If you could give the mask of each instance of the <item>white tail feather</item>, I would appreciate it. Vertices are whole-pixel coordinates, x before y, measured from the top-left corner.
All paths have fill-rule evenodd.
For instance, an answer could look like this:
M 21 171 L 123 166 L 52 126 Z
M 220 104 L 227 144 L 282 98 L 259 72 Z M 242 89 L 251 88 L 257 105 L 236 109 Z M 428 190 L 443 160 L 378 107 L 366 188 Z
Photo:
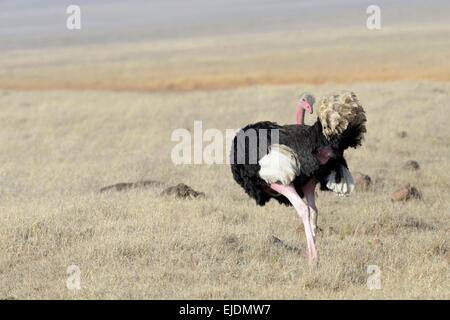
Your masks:
M 354 189 L 354 181 L 352 176 L 349 170 L 343 166 L 341 166 L 341 180 L 338 184 L 336 181 L 336 173 L 335 171 L 331 172 L 329 176 L 327 178 L 327 188 L 333 191 L 339 195 L 340 196 L 348 196 Z

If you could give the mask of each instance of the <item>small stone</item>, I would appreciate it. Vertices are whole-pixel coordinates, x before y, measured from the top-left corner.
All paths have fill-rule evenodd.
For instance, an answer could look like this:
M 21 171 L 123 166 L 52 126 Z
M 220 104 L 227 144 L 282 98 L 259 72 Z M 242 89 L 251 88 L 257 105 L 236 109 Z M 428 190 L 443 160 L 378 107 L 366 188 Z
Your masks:
M 397 136 L 401 138 L 403 138 L 407 137 L 407 132 L 405 131 L 399 131 L 401 132 L 397 132 Z
M 413 160 L 409 160 L 411 161 L 406 162 L 404 166 L 403 165 L 403 169 L 408 170 L 416 171 L 420 169 L 420 166 L 418 162 Z
M 393 201 L 407 201 L 411 199 L 422 199 L 422 196 L 419 190 L 413 186 L 412 186 L 408 183 L 403 187 L 399 189 L 392 194 L 391 199 Z
M 352 175 L 354 182 L 356 190 L 367 190 L 370 186 L 372 182 L 371 178 L 367 175 L 364 174 L 360 172 L 353 172 Z

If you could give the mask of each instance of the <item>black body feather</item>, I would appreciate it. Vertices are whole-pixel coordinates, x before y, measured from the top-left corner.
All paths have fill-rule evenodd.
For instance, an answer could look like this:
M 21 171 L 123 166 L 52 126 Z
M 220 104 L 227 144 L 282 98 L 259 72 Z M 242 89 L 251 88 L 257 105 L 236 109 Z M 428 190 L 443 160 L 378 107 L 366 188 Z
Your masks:
M 233 140 L 230 156 L 231 168 L 234 179 L 257 204 L 262 206 L 273 198 L 283 204 L 290 205 L 288 199 L 281 195 L 276 196 L 270 189 L 266 182 L 260 178 L 258 173 L 260 169 L 259 160 L 268 153 L 268 150 L 260 150 L 260 134 L 267 135 L 267 146 L 272 145 L 270 130 L 279 129 L 279 143 L 287 146 L 296 152 L 300 163 L 300 172 L 295 179 L 293 183 L 299 195 L 303 198 L 303 193 L 301 187 L 313 178 L 319 182 L 322 190 L 328 190 L 326 186 L 326 178 L 332 171 L 336 171 L 336 181 L 340 182 L 340 166 L 348 167 L 342 153 L 349 147 L 355 147 L 361 144 L 361 140 L 360 133 L 363 127 L 359 125 L 353 126 L 349 126 L 340 136 L 332 138 L 332 141 L 328 141 L 322 133 L 322 127 L 318 119 L 315 124 L 311 126 L 303 125 L 289 125 L 281 126 L 276 123 L 267 121 L 248 125 L 239 131 Z M 331 158 L 327 163 L 322 165 L 318 159 L 317 155 L 320 149 L 327 146 L 331 146 L 335 150 L 336 158 Z M 245 137 L 245 144 L 238 143 L 238 137 L 245 134 L 250 129 L 255 130 L 258 134 L 257 146 L 250 145 L 248 137 Z M 258 147 L 259 153 L 256 162 L 250 163 L 249 156 L 253 152 L 257 152 L 253 149 Z M 238 154 L 245 154 L 245 159 L 239 163 L 238 158 Z M 260 130 L 265 128 L 265 132 Z

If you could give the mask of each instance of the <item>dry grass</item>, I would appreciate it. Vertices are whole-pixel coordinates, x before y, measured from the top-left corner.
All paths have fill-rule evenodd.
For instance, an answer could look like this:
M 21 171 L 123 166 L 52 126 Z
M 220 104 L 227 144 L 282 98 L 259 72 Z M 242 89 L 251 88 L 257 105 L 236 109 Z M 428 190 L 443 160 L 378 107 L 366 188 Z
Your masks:
M 449 108 L 450 84 L 418 81 L 309 85 L 257 86 L 230 90 L 156 93 L 48 91 L 38 92 L 0 91 L 0 261 L 0 298 L 15 296 L 22 299 L 49 298 L 132 298 L 259 298 L 263 299 L 384 298 L 450 299 L 448 254 L 450 149 Z M 368 113 L 368 133 L 364 147 L 347 153 L 350 168 L 370 175 L 375 184 L 366 192 L 357 192 L 348 198 L 339 198 L 329 193 L 318 193 L 319 224 L 326 232 L 317 239 L 321 265 L 312 271 L 307 265 L 304 237 L 295 231 L 300 222 L 293 209 L 272 203 L 262 208 L 256 206 L 234 182 L 226 165 L 174 166 L 170 160 L 170 133 L 176 128 L 192 128 L 194 120 L 203 120 L 204 128 L 238 128 L 247 123 L 265 119 L 286 123 L 293 122 L 296 98 L 299 91 L 308 90 L 318 95 L 345 88 L 356 91 Z M 160 196 L 160 188 L 98 193 L 101 187 L 123 181 L 137 181 L 144 179 L 161 180 L 173 185 L 182 181 L 207 195 L 204 199 L 183 201 Z M 406 182 L 410 182 L 422 191 L 425 200 L 396 203 L 389 202 L 389 195 Z M 82 289 L 75 293 L 65 287 L 67 267 L 74 264 L 81 268 Z M 382 290 L 367 290 L 367 265 L 377 264 L 381 271 Z M 418 161 L 421 167 L 419 171 L 402 170 L 403 163 L 412 159 Z M 271 242 L 272 234 L 301 251 L 289 250 Z M 406 138 L 397 137 L 397 131 L 407 131 Z
M 169 298 L 354 299 L 393 298 L 450 299 L 448 262 L 450 142 L 449 115 L 449 25 L 419 26 L 407 25 L 391 27 L 387 24 L 378 33 L 359 28 L 227 35 L 192 38 L 0 52 L 0 297 L 16 297 L 21 299 L 140 298 L 164 299 Z M 266 119 L 291 124 L 295 119 L 295 105 L 300 91 L 309 91 L 319 96 L 339 89 L 350 89 L 357 93 L 367 111 L 368 132 L 364 147 L 345 154 L 351 169 L 368 174 L 374 184 L 367 190 L 343 199 L 329 193 L 318 192 L 319 224 L 325 231 L 316 239 L 321 263 L 315 270 L 307 266 L 304 235 L 295 232 L 300 221 L 293 209 L 272 203 L 262 208 L 255 205 L 232 179 L 229 167 L 225 165 L 173 165 L 170 159 L 172 130 L 185 127 L 192 132 L 194 120 L 202 120 L 204 128 L 237 129 L 248 123 Z M 98 192 L 105 185 L 143 180 L 157 180 L 173 185 L 183 182 L 207 194 L 204 199 L 182 200 L 160 195 L 162 188 L 132 189 L 125 192 Z M 408 181 L 422 192 L 423 199 L 396 204 L 389 200 L 390 194 Z M 81 268 L 82 289 L 74 292 L 66 289 L 67 267 L 73 263 Z M 382 290 L 367 290 L 368 265 L 378 265 L 381 271 Z M 401 169 L 408 160 L 419 161 L 420 171 Z M 282 240 L 285 245 L 273 242 L 273 236 Z M 406 137 L 399 137 L 399 131 L 407 131 Z

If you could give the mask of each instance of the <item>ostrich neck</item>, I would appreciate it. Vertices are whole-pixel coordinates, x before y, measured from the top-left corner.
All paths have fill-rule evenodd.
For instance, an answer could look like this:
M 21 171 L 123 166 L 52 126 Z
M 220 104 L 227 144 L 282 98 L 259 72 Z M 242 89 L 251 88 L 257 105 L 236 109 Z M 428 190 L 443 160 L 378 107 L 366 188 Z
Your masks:
M 297 111 L 296 116 L 297 124 L 301 124 L 302 125 L 304 124 L 305 112 L 304 108 L 301 107 L 297 107 Z

